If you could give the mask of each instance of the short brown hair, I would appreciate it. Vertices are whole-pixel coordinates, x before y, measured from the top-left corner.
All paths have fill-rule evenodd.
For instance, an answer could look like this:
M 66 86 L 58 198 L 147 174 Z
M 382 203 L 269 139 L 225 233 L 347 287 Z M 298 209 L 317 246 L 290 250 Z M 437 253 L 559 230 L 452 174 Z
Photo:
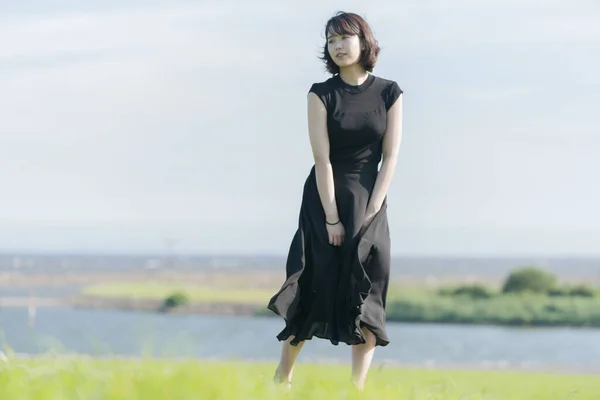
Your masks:
M 320 58 L 325 64 L 327 71 L 333 75 L 339 73 L 339 67 L 332 59 L 328 50 L 327 39 L 329 34 L 352 35 L 357 35 L 364 50 L 361 51 L 361 56 L 358 61 L 367 72 L 372 72 L 377 60 L 380 50 L 378 43 L 374 36 L 370 27 L 364 18 L 354 13 L 339 12 L 329 19 L 325 27 L 325 44 L 323 48 L 323 54 Z

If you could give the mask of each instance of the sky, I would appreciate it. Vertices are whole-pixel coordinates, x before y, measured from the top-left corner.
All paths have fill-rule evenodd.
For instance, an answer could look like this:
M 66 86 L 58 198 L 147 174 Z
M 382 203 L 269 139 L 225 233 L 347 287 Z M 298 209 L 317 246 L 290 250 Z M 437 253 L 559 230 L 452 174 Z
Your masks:
M 84 2 L 3 0 L 0 7 L 0 252 L 25 251 L 62 252 L 162 252 L 168 247 L 182 253 L 286 254 L 297 224 L 303 184 L 313 163 L 306 124 L 306 94 L 312 83 L 329 78 L 317 56 L 322 45 L 324 22 L 338 10 L 358 12 L 368 20 L 382 49 L 374 74 L 398 82 L 404 91 L 403 137 L 398 164 L 387 202 L 394 255 L 600 255 L 600 186 L 596 183 L 600 164 L 600 5 L 594 0 L 501 0 L 313 1 L 293 2 L 268 1 L 88 1 Z

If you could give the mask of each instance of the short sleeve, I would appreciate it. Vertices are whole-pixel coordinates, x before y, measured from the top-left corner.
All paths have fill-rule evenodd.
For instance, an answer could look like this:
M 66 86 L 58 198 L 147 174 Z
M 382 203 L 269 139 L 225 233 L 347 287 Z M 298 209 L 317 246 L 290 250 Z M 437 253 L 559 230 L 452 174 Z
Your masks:
M 328 110 L 327 92 L 325 89 L 324 85 L 321 83 L 314 83 L 310 88 L 309 93 L 311 92 L 316 94 L 321 100 Z
M 386 91 L 386 95 L 384 96 L 385 102 L 386 110 L 389 110 L 403 92 L 403 91 L 395 81 L 392 81 L 389 85 Z

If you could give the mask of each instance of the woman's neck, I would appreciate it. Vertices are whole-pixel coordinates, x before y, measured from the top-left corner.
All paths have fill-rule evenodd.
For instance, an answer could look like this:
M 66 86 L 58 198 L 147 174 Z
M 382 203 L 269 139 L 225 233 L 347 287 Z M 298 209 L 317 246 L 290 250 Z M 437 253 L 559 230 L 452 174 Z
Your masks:
M 339 75 L 342 80 L 346 83 L 350 85 L 358 86 L 365 82 L 369 75 L 369 73 L 361 66 L 356 64 L 348 67 L 340 68 Z

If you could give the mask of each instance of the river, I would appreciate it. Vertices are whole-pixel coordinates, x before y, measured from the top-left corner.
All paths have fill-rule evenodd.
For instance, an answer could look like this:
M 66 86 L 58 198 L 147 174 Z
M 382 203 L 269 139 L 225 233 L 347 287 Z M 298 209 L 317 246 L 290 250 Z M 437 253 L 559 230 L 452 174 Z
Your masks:
M 28 312 L 25 308 L 0 308 L 0 328 L 7 343 L 17 353 L 38 354 L 52 350 L 59 353 L 76 353 L 102 356 L 111 355 L 150 355 L 164 357 L 192 357 L 216 359 L 277 360 L 280 347 L 275 337 L 282 327 L 282 320 L 271 317 L 190 316 L 108 310 L 89 310 L 65 308 L 46 308 L 37 310 L 34 324 L 30 324 Z M 387 328 L 392 344 L 376 350 L 374 363 L 402 364 L 426 366 L 460 366 L 520 369 L 553 369 L 592 372 L 600 372 L 600 330 L 580 328 L 524 328 L 438 324 L 390 323 Z M 322 340 L 313 340 L 304 347 L 298 362 L 348 362 L 350 353 L 347 345 L 333 346 Z

